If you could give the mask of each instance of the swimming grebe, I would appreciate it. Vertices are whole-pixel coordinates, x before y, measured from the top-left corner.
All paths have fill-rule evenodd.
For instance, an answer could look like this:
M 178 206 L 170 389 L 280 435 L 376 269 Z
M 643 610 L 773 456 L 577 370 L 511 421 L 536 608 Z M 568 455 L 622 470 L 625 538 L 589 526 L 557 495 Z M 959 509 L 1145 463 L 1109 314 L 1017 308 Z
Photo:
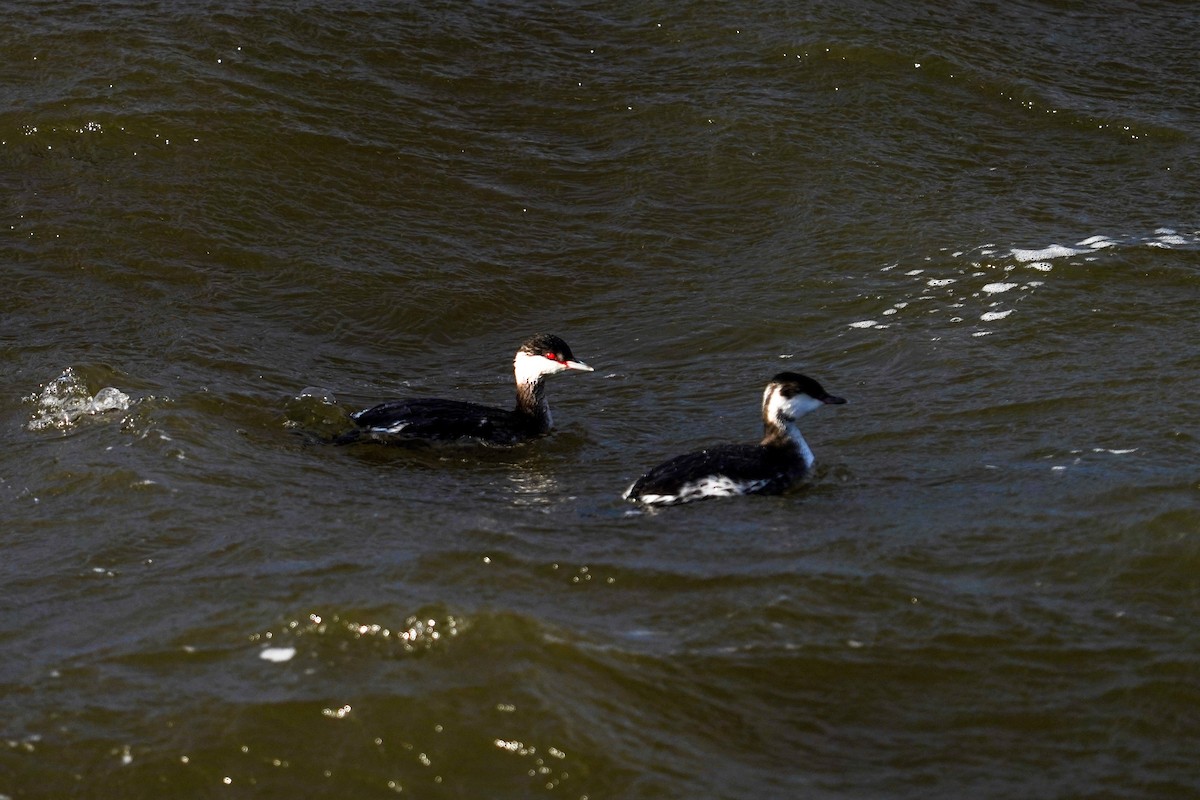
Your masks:
M 722 445 L 675 457 L 652 469 L 636 481 L 625 493 L 624 499 L 652 505 L 669 505 L 712 497 L 724 497 L 748 494 L 770 494 L 782 492 L 814 464 L 814 457 L 797 426 L 797 420 L 805 414 L 827 404 L 845 404 L 845 399 L 829 395 L 815 379 L 792 372 L 785 372 L 775 375 L 763 393 L 762 412 L 765 435 L 759 444 Z
M 552 418 L 545 395 L 544 378 L 565 371 L 592 372 L 593 368 L 575 358 L 569 346 L 559 336 L 538 334 L 526 339 L 513 359 L 518 402 L 512 411 L 462 401 L 443 399 L 408 399 L 385 402 L 349 415 L 357 428 L 337 438 L 336 442 L 344 444 L 359 441 L 398 443 L 425 440 L 477 440 L 485 444 L 510 445 L 545 434 L 552 428 Z

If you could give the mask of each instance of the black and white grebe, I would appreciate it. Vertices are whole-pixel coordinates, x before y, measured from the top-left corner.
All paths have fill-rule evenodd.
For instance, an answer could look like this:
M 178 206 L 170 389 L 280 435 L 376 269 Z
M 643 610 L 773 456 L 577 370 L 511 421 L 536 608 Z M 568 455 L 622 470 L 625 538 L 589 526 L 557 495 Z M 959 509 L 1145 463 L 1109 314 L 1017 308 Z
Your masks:
M 548 433 L 552 427 L 552 417 L 545 395 L 544 381 L 547 376 L 566 371 L 592 372 L 593 368 L 575 358 L 569 346 L 558 336 L 538 333 L 526 340 L 515 355 L 514 365 L 517 399 L 515 408 L 508 410 L 448 399 L 408 399 L 389 401 L 351 414 L 350 418 L 357 427 L 335 440 L 343 444 L 358 441 L 373 441 L 388 443 L 437 440 L 444 441 L 466 439 L 494 445 L 511 445 Z
M 846 403 L 845 399 L 828 394 L 816 380 L 793 372 L 784 372 L 775 376 L 767 385 L 763 395 L 762 410 L 764 436 L 759 444 L 722 445 L 675 457 L 652 469 L 636 481 L 625 493 L 624 499 L 652 505 L 669 505 L 712 497 L 724 497 L 748 494 L 772 494 L 782 492 L 813 466 L 814 456 L 796 424 L 800 417 L 824 405 Z

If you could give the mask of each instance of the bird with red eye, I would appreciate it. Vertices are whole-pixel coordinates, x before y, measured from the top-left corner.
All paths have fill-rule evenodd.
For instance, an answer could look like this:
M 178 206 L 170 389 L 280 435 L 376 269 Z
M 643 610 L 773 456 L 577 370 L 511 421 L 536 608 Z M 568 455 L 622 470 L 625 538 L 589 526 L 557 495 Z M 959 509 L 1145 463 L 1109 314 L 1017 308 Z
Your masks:
M 398 444 L 437 440 L 471 440 L 490 445 L 511 445 L 546 434 L 554 425 L 545 394 L 544 380 L 551 375 L 566 371 L 591 372 L 593 368 L 575 358 L 568 344 L 559 337 L 548 334 L 538 334 L 526 340 L 517 352 L 513 361 L 517 395 L 516 408 L 508 410 L 455 400 L 422 398 L 388 401 L 351 414 L 350 419 L 356 427 L 334 439 L 336 443 L 372 442 Z

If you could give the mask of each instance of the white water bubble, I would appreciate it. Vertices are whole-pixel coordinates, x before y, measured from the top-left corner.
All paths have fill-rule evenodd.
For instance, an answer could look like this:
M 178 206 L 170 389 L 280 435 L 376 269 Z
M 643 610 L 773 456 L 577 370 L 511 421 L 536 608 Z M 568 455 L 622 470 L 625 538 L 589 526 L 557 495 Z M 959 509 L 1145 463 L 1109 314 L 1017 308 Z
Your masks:
M 1018 284 L 1014 283 L 997 282 L 987 284 L 982 287 L 982 292 L 993 294 L 1003 293 L 1017 287 Z
M 310 398 L 317 400 L 322 403 L 328 405 L 337 405 L 336 397 L 332 391 L 323 387 L 307 386 L 296 395 L 297 399 Z
M 1013 313 L 1012 309 L 1002 311 L 998 311 L 986 312 L 979 317 L 983 321 L 992 321 L 1002 319 Z

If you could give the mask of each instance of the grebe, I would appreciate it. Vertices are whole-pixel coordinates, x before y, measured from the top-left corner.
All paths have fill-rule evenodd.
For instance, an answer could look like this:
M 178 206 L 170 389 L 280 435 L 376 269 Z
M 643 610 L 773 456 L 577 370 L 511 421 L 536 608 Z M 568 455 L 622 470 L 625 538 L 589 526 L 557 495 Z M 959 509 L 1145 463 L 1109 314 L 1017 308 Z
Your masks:
M 847 400 L 828 394 L 816 380 L 793 372 L 783 372 L 775 376 L 767 385 L 763 395 L 762 410 L 764 436 L 759 444 L 722 445 L 675 457 L 652 469 L 636 481 L 624 494 L 625 499 L 652 505 L 669 505 L 712 497 L 724 497 L 748 494 L 772 494 L 782 492 L 814 464 L 814 456 L 796 424 L 800 417 L 826 404 L 844 404 Z
M 362 441 L 389 443 L 437 440 L 441 441 L 467 439 L 494 445 L 510 445 L 545 434 L 552 428 L 552 418 L 545 395 L 544 378 L 565 371 L 592 372 L 593 368 L 575 358 L 569 346 L 559 336 L 538 334 L 527 339 L 516 353 L 514 360 L 517 401 L 513 411 L 449 399 L 409 399 L 389 401 L 351 414 L 350 418 L 357 427 L 334 440 L 340 444 Z

